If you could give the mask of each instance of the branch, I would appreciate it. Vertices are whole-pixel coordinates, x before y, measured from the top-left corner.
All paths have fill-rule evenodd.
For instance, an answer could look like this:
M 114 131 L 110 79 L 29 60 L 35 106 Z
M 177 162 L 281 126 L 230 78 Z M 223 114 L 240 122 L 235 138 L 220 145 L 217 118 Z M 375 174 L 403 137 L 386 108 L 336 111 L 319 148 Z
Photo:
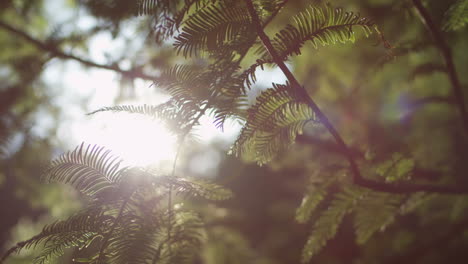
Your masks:
M 413 4 L 420 15 L 427 28 L 430 32 L 434 40 L 435 44 L 438 48 L 445 62 L 446 67 L 448 76 L 452 87 L 454 97 L 458 106 L 458 109 L 461 116 L 464 128 L 466 133 L 468 133 L 468 114 L 463 93 L 463 89 L 457 74 L 453 59 L 451 50 L 442 34 L 442 33 L 431 17 L 427 10 L 425 9 L 420 0 L 413 0 Z
M 428 97 L 425 97 L 417 99 L 410 101 L 409 105 L 411 110 L 415 109 L 420 108 L 429 104 L 441 104 L 452 105 L 455 101 L 456 100 L 452 97 L 438 96 L 432 96 Z
M 305 135 L 297 135 L 296 140 L 296 142 L 303 144 L 313 145 L 317 147 L 322 151 L 343 155 L 345 155 L 341 147 L 336 144 L 336 143 L 331 141 Z M 355 158 L 363 159 L 365 155 L 362 151 L 356 148 L 349 148 Z
M 250 16 L 252 17 L 253 25 L 263 44 L 275 62 L 282 71 L 288 80 L 294 88 L 293 92 L 307 104 L 315 113 L 318 118 L 335 140 L 338 146 L 341 150 L 340 153 L 345 156 L 349 163 L 352 176 L 353 183 L 362 187 L 382 192 L 395 193 L 431 192 L 455 194 L 468 194 L 468 189 L 457 186 L 452 187 L 425 185 L 389 184 L 367 179 L 362 176 L 353 156 L 354 154 L 346 144 L 341 136 L 327 117 L 299 83 L 295 77 L 285 64 L 274 48 L 269 38 L 265 33 L 261 25 L 261 23 L 251 0 L 245 0 Z
M 27 41 L 35 46 L 40 49 L 46 51 L 59 58 L 69 60 L 73 60 L 77 61 L 86 66 L 109 70 L 122 74 L 131 78 L 137 78 L 154 81 L 155 77 L 145 74 L 137 70 L 124 70 L 116 65 L 111 65 L 101 64 L 85 59 L 79 57 L 69 53 L 66 53 L 50 43 L 44 42 L 36 39 L 27 33 L 16 28 L 11 25 L 4 22 L 0 20 L 0 27 L 9 32 L 14 34 L 19 37 Z

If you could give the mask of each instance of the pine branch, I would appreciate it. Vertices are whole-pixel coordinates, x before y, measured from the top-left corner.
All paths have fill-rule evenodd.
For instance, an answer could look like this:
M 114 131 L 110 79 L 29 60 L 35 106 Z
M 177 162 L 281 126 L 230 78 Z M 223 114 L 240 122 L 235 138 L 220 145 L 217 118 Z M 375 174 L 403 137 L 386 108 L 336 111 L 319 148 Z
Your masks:
M 465 187 L 455 186 L 453 187 L 430 185 L 389 184 L 382 182 L 375 181 L 364 178 L 361 174 L 353 155 L 353 153 L 325 114 L 321 110 L 308 94 L 306 90 L 301 86 L 295 77 L 282 60 L 281 57 L 274 48 L 269 38 L 265 33 L 262 27 L 258 16 L 251 0 L 245 0 L 249 12 L 252 18 L 253 24 L 263 44 L 275 62 L 282 71 L 288 80 L 294 88 L 293 92 L 307 104 L 315 113 L 318 119 L 326 128 L 335 140 L 342 151 L 341 151 L 348 161 L 350 168 L 354 184 L 376 191 L 392 193 L 433 192 L 451 194 L 468 194 L 468 189 Z M 466 123 L 468 131 L 468 117 Z
M 27 33 L 18 29 L 11 25 L 0 20 L 0 27 L 9 32 L 29 42 L 38 48 L 42 50 L 46 51 L 59 58 L 67 60 L 73 60 L 78 62 L 86 66 L 91 67 L 109 70 L 119 73 L 127 77 L 132 78 L 137 78 L 154 81 L 156 77 L 148 75 L 139 71 L 135 69 L 131 70 L 125 70 L 116 65 L 112 65 L 100 64 L 77 56 L 69 53 L 64 52 L 55 46 L 42 41 L 37 39 L 33 37 Z
M 464 98 L 463 89 L 457 74 L 453 59 L 452 53 L 450 48 L 444 38 L 441 31 L 435 23 L 428 12 L 422 4 L 420 0 L 413 0 L 413 4 L 420 15 L 427 28 L 430 32 L 435 42 L 435 44 L 439 50 L 445 62 L 449 79 L 451 84 L 454 97 L 457 103 L 462 120 L 465 131 L 468 135 L 468 114 L 467 109 Z

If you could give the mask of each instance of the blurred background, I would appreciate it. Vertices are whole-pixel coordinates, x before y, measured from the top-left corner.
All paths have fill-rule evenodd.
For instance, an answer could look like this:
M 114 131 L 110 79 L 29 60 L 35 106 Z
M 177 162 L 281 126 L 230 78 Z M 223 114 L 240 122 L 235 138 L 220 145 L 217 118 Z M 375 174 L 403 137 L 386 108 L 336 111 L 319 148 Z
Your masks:
M 135 1 L 115 0 L 2 0 L 0 4 L 0 247 L 3 251 L 14 244 L 38 233 L 44 224 L 66 217 L 83 206 L 80 196 L 66 186 L 47 184 L 40 181 L 41 170 L 50 160 L 84 142 L 107 147 L 131 165 L 151 166 L 163 172 L 171 169 L 175 153 L 174 138 L 161 124 L 131 115 L 105 113 L 87 114 L 102 107 L 120 104 L 158 104 L 169 98 L 162 90 L 152 84 L 151 78 L 158 75 L 164 69 L 188 59 L 173 53 L 171 40 L 159 44 L 155 39 L 153 18 L 134 15 Z M 361 38 L 354 44 L 341 44 L 317 49 L 307 45 L 302 55 L 291 60 L 289 66 L 349 142 L 364 155 L 380 155 L 377 160 L 392 157 L 409 159 L 421 171 L 422 179 L 446 182 L 445 175 L 450 175 L 449 183 L 468 185 L 466 174 L 467 140 L 451 96 L 451 89 L 439 54 L 410 1 L 374 0 L 337 0 L 329 2 L 374 19 L 392 46 L 391 51 L 378 44 L 378 38 Z M 320 169 L 324 164 L 343 163 L 323 129 L 313 128 L 306 132 L 314 136 L 315 146 L 300 141 L 270 164 L 262 167 L 227 154 L 241 127 L 237 119 L 229 121 L 223 131 L 217 129 L 208 114 L 185 144 L 178 170 L 180 174 L 213 179 L 233 190 L 235 199 L 201 208 L 213 229 L 213 238 L 204 248 L 200 263 L 297 263 L 312 224 L 295 223 L 294 214 L 307 188 L 307 178 L 313 174 L 327 175 Z M 312 263 L 459 263 L 468 257 L 468 231 L 467 217 L 468 199 L 464 196 L 437 195 L 413 213 L 400 217 L 387 229 L 381 231 L 364 244 L 356 244 L 351 220 L 346 219 L 338 234 Z M 446 33 L 462 83 L 468 83 L 468 30 L 462 29 Z M 273 82 L 280 83 L 286 81 L 279 69 L 267 69 L 258 73 L 258 81 L 248 96 L 252 99 Z M 267 33 L 275 33 L 297 11 L 316 1 L 293 0 L 267 29 Z M 454 1 L 434 1 L 424 1 L 437 23 L 442 24 L 443 14 Z M 11 257 L 7 263 L 30 263 L 36 252 L 32 250 Z M 72 263 L 69 253 L 55 263 Z M 246 66 L 256 58 L 251 54 L 246 59 Z

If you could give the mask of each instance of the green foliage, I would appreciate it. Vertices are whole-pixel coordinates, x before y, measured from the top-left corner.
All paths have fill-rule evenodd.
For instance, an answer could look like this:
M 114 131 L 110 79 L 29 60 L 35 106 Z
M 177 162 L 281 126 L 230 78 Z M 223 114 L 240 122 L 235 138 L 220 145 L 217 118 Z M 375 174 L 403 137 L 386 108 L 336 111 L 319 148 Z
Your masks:
M 347 189 L 335 195 L 334 199 L 333 199 L 325 212 L 323 212 L 315 222 L 311 233 L 304 247 L 302 255 L 302 262 L 305 263 L 309 262 L 312 256 L 319 252 L 319 250 L 325 246 L 328 240 L 332 239 L 335 235 L 345 215 L 353 210 L 357 203 L 364 198 L 367 192 L 357 188 L 353 189 Z
M 452 4 L 445 14 L 444 17 L 443 26 L 444 30 L 449 31 L 451 31 L 458 30 L 464 27 L 468 22 L 468 1 L 466 0 L 457 0 L 456 2 Z
M 107 229 L 110 220 L 108 216 L 104 215 L 103 212 L 94 208 L 90 208 L 90 209 L 82 211 L 64 221 L 58 221 L 52 224 L 45 226 L 41 233 L 26 241 L 18 243 L 11 251 L 19 252 L 21 249 L 35 247 L 41 243 L 44 245 L 44 249 L 41 254 L 34 259 L 34 263 L 47 263 L 51 258 L 63 255 L 64 249 L 72 247 L 81 247 L 89 245 L 95 238 L 102 234 Z
M 119 169 L 119 158 L 111 156 L 110 152 L 101 147 L 82 144 L 73 151 L 64 154 L 52 162 L 45 172 L 45 180 L 69 184 L 81 192 L 93 196 L 88 208 L 65 220 L 46 226 L 42 232 L 29 240 L 17 244 L 9 253 L 17 252 L 24 248 L 35 247 L 41 243 L 45 248 L 36 259 L 34 263 L 47 263 L 51 258 L 63 255 L 66 248 L 75 247 L 87 247 L 99 237 L 99 250 L 94 252 L 89 259 L 80 259 L 81 262 L 98 263 L 146 263 L 157 260 L 163 263 L 191 263 L 202 240 L 203 223 L 195 212 L 182 208 L 175 210 L 171 207 L 165 208 L 161 202 L 173 195 L 167 190 L 174 190 L 174 194 L 182 199 L 189 197 L 199 197 L 211 200 L 223 200 L 231 197 L 233 193 L 216 184 L 193 179 L 154 175 L 139 167 Z
M 198 114 L 199 106 L 190 101 L 184 101 L 184 105 L 180 105 L 180 101 L 172 99 L 159 105 L 144 105 L 140 106 L 130 105 L 124 105 L 105 107 L 89 113 L 89 115 L 95 114 L 101 112 L 120 112 L 144 115 L 156 121 L 161 121 L 172 131 L 177 134 L 187 130 L 188 127 L 193 124 L 195 115 Z
M 466 184 L 466 177 L 452 176 L 464 171 L 465 141 L 458 130 L 450 105 L 416 113 L 406 98 L 430 94 L 426 89 L 433 81 L 436 95 L 448 93 L 432 73 L 448 74 L 450 70 L 417 54 L 430 46 L 426 42 L 399 46 L 385 54 L 385 67 L 392 67 L 390 61 L 399 66 L 412 63 L 412 69 L 394 69 L 385 77 L 383 67 L 364 74 L 383 55 L 371 48 L 355 53 L 346 48 L 335 50 L 338 63 L 326 63 L 330 54 L 323 50 L 305 59 L 313 66 L 302 72 L 300 65 L 293 70 L 310 89 L 300 94 L 302 88 L 291 81 L 291 72 L 284 84 L 273 83 L 271 88 L 263 90 L 254 86 L 258 72 L 266 65 L 280 65 L 293 56 L 305 53 L 304 45 L 309 42 L 315 47 L 355 41 L 357 27 L 367 36 L 376 32 L 386 48 L 391 48 L 373 22 L 357 14 L 327 5 L 315 4 L 293 16 L 292 24 L 273 24 L 275 28 L 282 28 L 272 39 L 272 47 L 281 57 L 273 59 L 265 47 L 266 41 L 259 42 L 255 31 L 262 30 L 276 17 L 286 1 L 253 1 L 252 5 L 261 22 L 256 26 L 244 1 L 138 1 L 138 14 L 152 16 L 157 43 L 172 38 L 175 54 L 183 54 L 185 63 L 162 69 L 154 84 L 168 93 L 171 98 L 161 105 L 126 105 L 105 107 L 91 113 L 111 111 L 145 115 L 163 121 L 182 142 L 203 115 L 213 115 L 217 126 L 221 128 L 229 117 L 242 122 L 243 127 L 231 150 L 237 156 L 263 164 L 286 155 L 298 155 L 290 172 L 283 163 L 284 175 L 301 174 L 300 180 L 311 182 L 295 212 L 297 222 L 312 225 L 302 252 L 302 262 L 307 263 L 323 249 L 338 233 L 346 216 L 350 215 L 357 244 L 364 249 L 378 232 L 382 232 L 401 215 L 411 214 L 417 223 L 444 223 L 448 219 L 462 222 L 467 203 L 465 198 L 442 197 L 425 193 L 418 189 L 400 195 L 399 186 L 407 187 L 406 183 Z M 27 241 L 18 243 L 9 253 L 43 244 L 44 249 L 34 262 L 43 263 L 72 247 L 87 248 L 87 256 L 78 261 L 88 263 L 191 263 L 205 259 L 208 263 L 225 262 L 254 262 L 259 259 L 241 233 L 227 228 L 209 229 L 197 207 L 184 205 L 200 202 L 223 201 L 234 196 L 232 192 L 215 183 L 175 175 L 158 175 L 147 169 L 138 167 L 120 168 L 120 159 L 101 147 L 82 145 L 52 161 L 43 176 L 48 181 L 68 184 L 88 196 L 88 208 L 69 218 L 47 226 L 40 234 Z M 445 30 L 456 30 L 465 26 L 467 1 L 459 0 L 447 11 L 444 24 Z M 277 188 L 292 197 L 285 206 L 298 203 L 298 182 L 290 176 L 283 182 L 272 177 L 268 190 Z M 333 130 L 309 99 L 308 95 L 322 99 L 318 105 L 330 108 L 330 120 L 350 143 L 350 150 L 344 148 L 337 131 Z M 254 197 L 256 206 L 261 207 L 266 220 L 254 227 L 269 225 L 275 209 L 261 203 L 269 197 Z M 441 130 L 445 138 L 457 137 L 454 141 L 440 143 L 444 151 L 432 150 L 437 136 L 426 135 Z M 264 233 L 274 237 L 267 246 L 257 242 L 259 253 L 282 240 L 280 235 L 265 228 Z M 224 214 L 221 220 L 235 222 L 252 214 L 234 211 Z M 299 135 L 303 135 L 301 143 L 314 145 L 302 153 L 293 153 L 291 145 L 297 141 Z M 383 124 L 381 115 L 390 113 L 389 108 L 398 108 L 400 116 L 388 124 Z M 351 174 L 343 156 L 349 161 L 353 159 L 362 172 L 362 180 Z M 261 90 L 252 105 L 247 104 L 248 90 Z M 441 123 L 429 127 L 424 115 L 442 119 Z M 438 211 L 438 215 L 427 218 L 422 212 Z M 242 223 L 236 223 L 248 234 L 251 227 Z M 211 251 L 211 256 L 199 256 L 202 250 Z M 399 27 L 393 37 L 404 36 Z M 383 88 L 364 90 L 365 85 Z M 229 249 L 238 254 L 238 259 L 229 254 Z M 331 140 L 323 131 L 329 131 L 335 141 Z M 391 186 L 390 191 L 384 192 L 385 186 Z M 379 245 L 386 251 L 391 246 Z M 332 110 L 332 102 L 340 103 Z M 351 79 L 347 72 L 355 73 Z M 437 169 L 433 174 L 430 165 Z M 451 156 L 440 153 L 453 152 Z M 411 30 L 407 35 L 416 35 Z M 273 195 L 282 196 L 272 190 Z
M 168 179 L 175 187 L 176 192 L 189 196 L 194 197 L 199 197 L 210 200 L 224 200 L 232 198 L 233 195 L 232 192 L 216 184 L 209 182 L 201 180 L 194 179 L 190 179 L 176 178 L 171 181 Z
M 386 160 L 380 164 L 375 168 L 376 173 L 385 179 L 385 181 L 390 182 L 405 180 L 409 179 L 411 177 L 411 173 L 414 168 L 415 164 L 414 165 L 414 160 L 406 158 L 400 153 L 394 153 L 390 159 Z
M 356 233 L 356 242 L 363 245 L 375 232 L 385 230 L 386 227 L 394 221 L 395 216 L 398 212 L 399 207 L 402 197 L 393 194 L 372 192 L 364 199 L 360 203 L 358 207 L 356 207 L 354 221 Z
M 312 188 L 303 198 L 301 204 L 297 209 L 296 212 L 296 220 L 300 223 L 307 223 L 310 218 L 312 214 L 318 205 L 324 198 L 326 194 L 326 189 L 322 188 Z
M 186 57 L 199 54 L 203 50 L 212 51 L 226 48 L 226 43 L 231 43 L 235 41 L 239 38 L 245 38 L 249 31 L 251 23 L 247 10 L 242 6 L 237 5 L 228 7 L 225 3 L 208 5 L 191 16 L 184 22 L 184 26 L 181 33 L 175 39 L 174 45 L 177 52 L 181 52 Z
M 301 134 L 304 128 L 307 123 L 316 121 L 313 111 L 306 105 L 293 96 L 291 87 L 288 83 L 285 85 L 273 84 L 273 88 L 268 89 L 256 98 L 256 103 L 248 109 L 248 114 L 247 121 L 233 147 L 233 152 L 240 156 L 245 155 L 252 155 L 259 164 L 265 163 L 271 160 L 279 151 L 283 150 L 295 140 L 297 134 Z
M 83 143 L 73 151 L 64 154 L 51 162 L 50 166 L 46 169 L 43 178 L 48 182 L 59 182 L 71 185 L 81 192 L 90 195 L 95 195 L 106 189 L 111 188 L 114 184 L 119 182 L 122 175 L 123 169 L 118 168 L 120 163 L 119 158 L 110 155 L 110 151 L 98 146 L 85 146 Z
M 283 29 L 273 38 L 272 43 L 276 51 L 280 54 L 281 58 L 285 59 L 293 54 L 297 55 L 301 54 L 301 48 L 305 42 L 310 41 L 312 45 L 316 48 L 320 45 L 324 46 L 334 44 L 338 42 L 344 43 L 349 41 L 354 42 L 356 37 L 352 27 L 358 27 L 362 29 L 366 36 L 372 33 L 374 29 L 378 32 L 373 22 L 366 18 L 362 18 L 358 15 L 351 12 L 346 12 L 340 8 L 334 8 L 330 5 L 318 6 L 312 5 L 304 11 L 293 17 L 294 25 L 289 24 Z M 264 58 L 268 58 L 267 52 L 262 46 L 258 52 Z

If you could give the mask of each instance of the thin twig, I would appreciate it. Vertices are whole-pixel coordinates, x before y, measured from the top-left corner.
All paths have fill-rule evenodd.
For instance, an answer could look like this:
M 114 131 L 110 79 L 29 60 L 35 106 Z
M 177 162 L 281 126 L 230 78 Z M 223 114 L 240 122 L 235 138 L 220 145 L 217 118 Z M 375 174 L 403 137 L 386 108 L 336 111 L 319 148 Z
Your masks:
M 413 3 L 416 9 L 422 18 L 423 21 L 427 28 L 430 32 L 434 40 L 435 44 L 438 48 L 445 62 L 445 65 L 447 69 L 447 73 L 451 84 L 453 94 L 457 104 L 459 112 L 461 116 L 462 122 L 466 133 L 468 133 L 468 115 L 467 108 L 465 103 L 465 99 L 462 86 L 458 77 L 454 63 L 452 53 L 450 48 L 445 40 L 444 36 L 439 28 L 435 23 L 431 17 L 427 10 L 422 4 L 420 0 L 413 0 Z
M 79 62 L 85 66 L 103 69 L 110 70 L 124 75 L 131 78 L 137 78 L 154 81 L 157 78 L 143 73 L 139 70 L 122 70 L 119 66 L 115 65 L 111 65 L 101 64 L 85 59 L 69 53 L 64 52 L 57 47 L 51 44 L 44 42 L 33 37 L 27 33 L 11 25 L 0 20 L 0 28 L 2 28 L 20 37 L 42 50 L 49 52 L 56 57 L 68 60 L 73 60 Z
M 432 192 L 454 194 L 468 194 L 468 188 L 458 186 L 452 187 L 428 185 L 409 185 L 401 183 L 399 184 L 391 184 L 370 180 L 362 176 L 353 156 L 353 153 L 346 144 L 341 136 L 327 117 L 299 83 L 295 77 L 285 64 L 274 48 L 269 38 L 265 33 L 261 25 L 261 23 L 251 0 L 245 0 L 249 13 L 252 18 L 254 26 L 263 44 L 275 62 L 282 71 L 288 80 L 294 88 L 293 92 L 307 104 L 315 113 L 318 118 L 335 140 L 341 149 L 341 153 L 345 156 L 349 163 L 353 181 L 356 185 L 377 191 L 393 193 Z

